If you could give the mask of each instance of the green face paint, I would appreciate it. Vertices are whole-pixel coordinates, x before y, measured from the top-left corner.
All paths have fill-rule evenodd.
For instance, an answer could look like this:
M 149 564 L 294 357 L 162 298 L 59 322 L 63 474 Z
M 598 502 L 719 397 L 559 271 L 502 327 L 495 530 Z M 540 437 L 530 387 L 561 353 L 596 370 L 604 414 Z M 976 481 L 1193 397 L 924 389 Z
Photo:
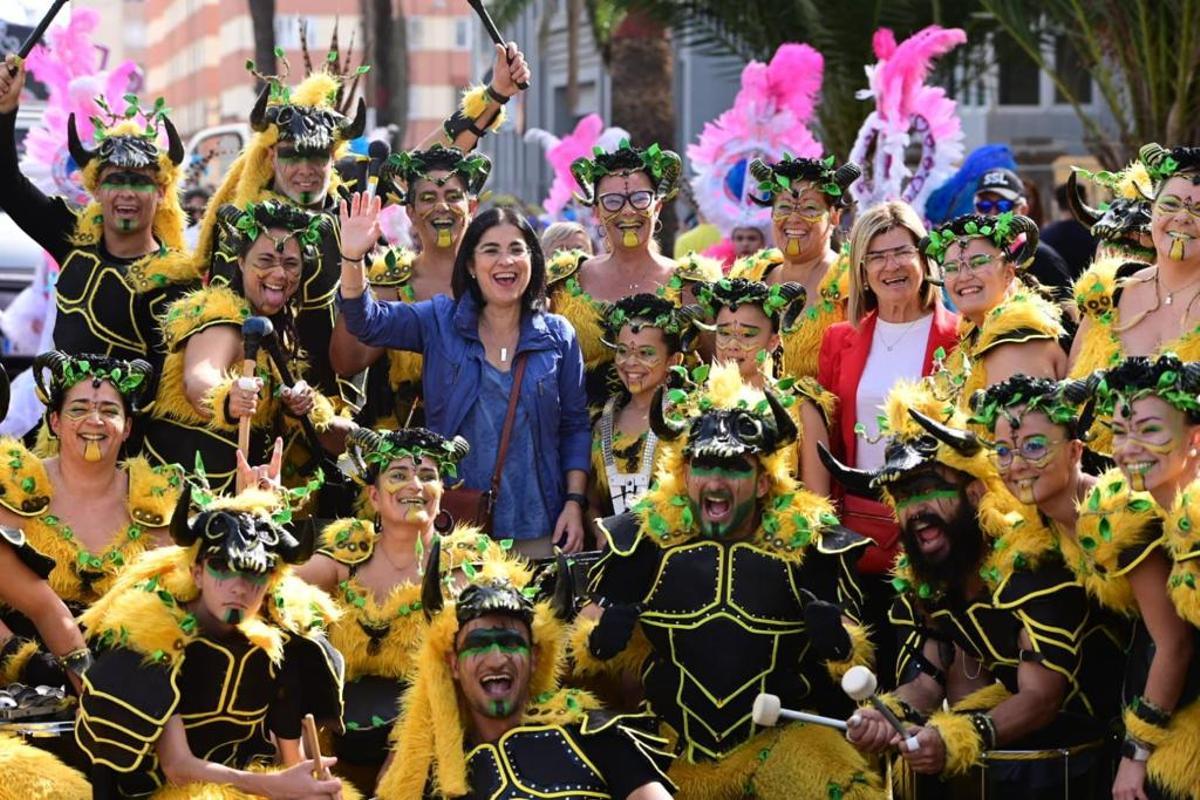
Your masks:
M 918 504 L 942 499 L 949 500 L 957 499 L 961 497 L 961 489 L 954 488 L 952 489 L 941 489 L 929 491 L 901 498 L 896 498 L 896 508 L 899 510 Z
M 225 613 L 223 621 L 227 624 L 234 625 L 240 624 L 243 618 L 243 613 L 241 609 L 227 609 Z
M 528 657 L 531 648 L 525 636 L 517 630 L 505 628 L 481 628 L 472 631 L 466 636 L 458 652 L 459 658 L 464 659 L 479 657 L 495 652 L 505 655 Z
M 702 513 L 702 504 L 692 501 L 692 510 L 695 518 L 701 520 L 701 533 L 710 538 L 718 539 L 725 538 L 741 528 L 744 523 L 753 515 L 757 503 L 754 497 L 734 506 L 732 514 L 728 520 L 719 522 L 705 519 Z
M 736 466 L 732 464 L 716 464 L 708 466 L 698 466 L 694 464 L 690 467 L 692 476 L 699 478 L 720 478 L 728 480 L 742 480 L 754 478 L 754 468 L 743 461 L 744 467 L 740 465 Z
M 133 220 L 127 218 L 119 219 L 119 225 L 120 229 L 124 232 L 128 232 L 132 230 L 133 226 Z
M 204 566 L 206 573 L 216 581 L 227 581 L 239 578 L 257 587 L 265 584 L 268 578 L 267 574 L 250 573 L 232 569 L 224 559 L 211 558 L 206 560 Z
M 127 190 L 137 192 L 153 192 L 157 190 L 157 185 L 152 177 L 141 173 L 130 171 L 116 171 L 108 174 L 102 179 L 100 185 L 101 189 L 114 191 L 119 190 Z

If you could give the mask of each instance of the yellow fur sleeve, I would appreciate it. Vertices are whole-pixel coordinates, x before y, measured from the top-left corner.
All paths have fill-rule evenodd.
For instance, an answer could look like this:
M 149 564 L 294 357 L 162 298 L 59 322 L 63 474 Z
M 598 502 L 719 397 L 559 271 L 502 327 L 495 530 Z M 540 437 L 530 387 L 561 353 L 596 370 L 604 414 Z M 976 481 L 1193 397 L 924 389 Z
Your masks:
M 5 464 L 0 469 L 0 505 L 18 515 L 27 517 L 39 514 L 49 506 L 52 492 L 51 484 L 42 461 L 16 439 L 5 437 L 0 439 L 0 456 Z
M 4 659 L 3 663 L 0 667 L 0 674 L 6 685 L 21 682 L 23 669 L 32 657 L 39 649 L 39 643 L 35 641 L 25 641 L 13 654 Z
M 461 97 L 460 109 L 467 118 L 477 121 L 487 112 L 487 108 L 491 100 L 487 92 L 487 86 L 479 85 L 466 90 Z M 507 118 L 505 107 L 501 106 L 497 116 L 487 128 L 493 132 L 499 130 Z
M 617 676 L 624 675 L 639 676 L 644 663 L 650 654 L 650 646 L 639 626 L 635 631 L 628 646 L 619 654 L 608 660 L 601 660 L 592 656 L 588 648 L 589 638 L 598 621 L 579 617 L 569 633 L 568 652 L 573 668 L 572 673 L 581 677 L 608 675 Z
M 1153 748 L 1158 748 L 1167 742 L 1169 734 L 1168 728 L 1154 725 L 1141 719 L 1130 709 L 1126 708 L 1123 712 L 1123 721 L 1127 734 Z
M 854 666 L 874 667 L 874 647 L 869 638 L 868 629 L 864 626 L 854 623 L 844 625 L 852 642 L 851 652 L 847 659 L 840 661 L 826 661 L 826 667 L 833 680 L 839 683 L 844 675 Z
M 982 739 L 969 716 L 948 711 L 940 711 L 930 717 L 928 727 L 935 729 L 942 738 L 945 748 L 945 764 L 942 774 L 950 776 L 965 774 L 969 769 L 978 763 L 983 751 Z
M 181 490 L 181 478 L 175 465 L 153 466 L 141 456 L 130 459 L 126 464 L 129 478 L 129 508 L 131 518 L 141 525 L 151 528 L 163 527 L 169 524 Z

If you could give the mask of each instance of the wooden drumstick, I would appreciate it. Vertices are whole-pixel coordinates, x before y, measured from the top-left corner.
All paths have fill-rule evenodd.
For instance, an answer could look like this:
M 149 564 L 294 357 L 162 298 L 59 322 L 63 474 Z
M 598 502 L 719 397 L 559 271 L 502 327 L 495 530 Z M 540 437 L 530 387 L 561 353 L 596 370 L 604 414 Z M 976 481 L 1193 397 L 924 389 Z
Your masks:
M 244 321 L 242 326 L 244 357 L 242 368 L 242 378 L 254 378 L 257 368 L 257 356 L 263 339 L 273 333 L 273 325 L 267 317 L 250 317 Z M 252 415 L 239 418 L 238 437 L 238 448 L 248 463 L 250 459 L 249 446 L 252 423 Z M 239 471 L 236 488 L 239 493 L 244 487 Z
M 310 713 L 305 715 L 302 721 L 302 738 L 307 757 L 314 761 L 313 776 L 314 780 L 327 780 L 331 778 L 329 770 L 323 766 L 316 722 L 314 716 Z

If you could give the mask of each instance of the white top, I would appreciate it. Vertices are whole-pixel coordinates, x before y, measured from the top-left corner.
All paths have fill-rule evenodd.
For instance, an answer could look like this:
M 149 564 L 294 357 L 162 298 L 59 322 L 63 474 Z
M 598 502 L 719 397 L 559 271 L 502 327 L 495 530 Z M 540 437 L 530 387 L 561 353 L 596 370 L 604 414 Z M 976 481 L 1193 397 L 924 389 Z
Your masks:
M 865 426 L 869 436 L 875 438 L 879 435 L 877 418 L 892 387 L 900 379 L 916 380 L 921 378 L 933 316 L 929 314 L 912 322 L 892 323 L 877 318 L 869 354 L 859 383 L 855 400 L 857 421 Z M 883 464 L 885 441 L 870 442 L 860 435 L 857 439 L 857 454 L 855 468 L 873 470 Z

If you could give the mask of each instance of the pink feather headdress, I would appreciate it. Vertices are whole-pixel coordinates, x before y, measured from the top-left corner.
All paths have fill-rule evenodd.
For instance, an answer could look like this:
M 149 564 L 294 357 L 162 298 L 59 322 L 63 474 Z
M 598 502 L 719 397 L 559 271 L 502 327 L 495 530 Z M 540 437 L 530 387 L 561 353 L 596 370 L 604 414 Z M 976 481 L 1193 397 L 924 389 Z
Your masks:
M 705 218 L 728 236 L 734 227 L 755 225 L 764 228 L 769 224 L 770 210 L 756 205 L 746 197 L 757 184 L 748 174 L 748 164 L 756 158 L 777 162 L 785 152 L 797 157 L 818 158 L 822 156 L 822 147 L 809 129 L 823 78 L 823 56 L 809 45 L 788 43 L 779 47 L 769 64 L 753 61 L 743 69 L 740 89 L 733 106 L 705 126 L 697 142 L 689 147 L 687 153 L 693 172 L 692 187 L 698 205 Z
M 870 89 L 858 92 L 859 99 L 875 99 L 876 108 L 862 124 L 849 160 L 864 166 L 864 176 L 850 188 L 861 209 L 892 199 L 906 200 L 921 215 L 929 195 L 953 174 L 963 155 L 963 133 L 955 102 L 947 97 L 943 88 L 925 85 L 933 60 L 967 41 L 962 29 L 945 29 L 935 25 L 924 29 L 898 44 L 891 29 L 881 28 L 874 34 L 873 45 L 879 63 L 865 68 Z M 921 142 L 921 159 L 915 170 L 910 169 L 904 158 L 911 131 Z

